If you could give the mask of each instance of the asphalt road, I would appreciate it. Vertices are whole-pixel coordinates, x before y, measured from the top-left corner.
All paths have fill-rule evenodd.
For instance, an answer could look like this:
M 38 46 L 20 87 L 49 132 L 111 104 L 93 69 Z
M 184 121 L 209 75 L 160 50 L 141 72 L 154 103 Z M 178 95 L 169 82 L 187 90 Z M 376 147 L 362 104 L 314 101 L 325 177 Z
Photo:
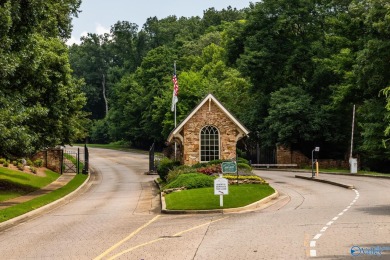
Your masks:
M 267 179 L 271 185 L 281 193 L 280 198 L 272 202 L 264 210 L 231 214 L 160 215 L 159 195 L 153 185 L 154 176 L 145 175 L 148 166 L 147 155 L 129 153 L 99 149 L 90 149 L 91 164 L 96 170 L 86 191 L 65 205 L 0 233 L 0 259 L 211 259 L 304 259 L 311 258 L 334 259 L 357 258 L 350 254 L 361 254 L 357 259 L 370 259 L 382 249 L 389 249 L 380 252 L 382 259 L 390 259 L 390 180 L 369 178 L 325 175 L 319 177 L 354 185 L 357 190 L 351 190 L 327 184 L 294 178 L 295 172 L 256 171 L 257 174 Z

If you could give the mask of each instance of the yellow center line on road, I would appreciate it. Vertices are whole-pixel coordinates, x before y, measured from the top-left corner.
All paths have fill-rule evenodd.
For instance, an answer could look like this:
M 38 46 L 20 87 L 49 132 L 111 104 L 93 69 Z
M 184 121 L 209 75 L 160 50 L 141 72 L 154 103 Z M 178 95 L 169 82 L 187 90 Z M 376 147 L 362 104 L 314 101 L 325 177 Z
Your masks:
M 103 257 L 107 255 L 125 242 L 130 239 L 135 235 L 141 231 L 143 229 L 158 219 L 161 215 L 158 215 L 156 216 L 148 222 L 133 232 L 128 236 L 117 243 L 97 257 L 93 260 L 99 260 L 103 258 Z
M 123 251 L 117 254 L 110 258 L 108 259 L 111 260 L 112 260 L 122 255 L 132 251 L 138 248 L 154 243 L 163 239 L 165 238 L 157 238 L 159 239 L 152 240 L 147 242 L 133 247 Z M 225 217 L 223 218 L 222 218 L 205 223 L 191 228 L 177 233 L 172 236 L 172 237 L 179 236 L 183 234 L 191 231 L 202 227 L 208 225 L 209 225 L 218 221 L 224 220 L 225 219 L 229 217 Z

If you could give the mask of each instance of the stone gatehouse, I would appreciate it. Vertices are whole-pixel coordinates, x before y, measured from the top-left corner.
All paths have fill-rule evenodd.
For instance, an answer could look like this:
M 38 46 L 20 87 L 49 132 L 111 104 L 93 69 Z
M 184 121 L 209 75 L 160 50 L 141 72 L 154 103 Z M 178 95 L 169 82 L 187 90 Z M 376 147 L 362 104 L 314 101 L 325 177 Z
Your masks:
M 232 159 L 236 157 L 236 144 L 238 140 L 250 133 L 211 93 L 206 98 L 204 98 L 196 108 L 171 132 L 168 138 L 169 143 L 177 143 L 179 158 L 182 164 L 191 165 L 201 162 L 206 162 L 218 159 Z

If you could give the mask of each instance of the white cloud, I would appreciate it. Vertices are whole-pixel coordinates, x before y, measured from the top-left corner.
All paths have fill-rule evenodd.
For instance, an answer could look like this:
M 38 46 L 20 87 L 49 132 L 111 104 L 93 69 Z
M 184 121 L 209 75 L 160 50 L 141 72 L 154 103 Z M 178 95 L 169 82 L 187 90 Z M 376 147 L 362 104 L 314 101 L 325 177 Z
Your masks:
M 70 39 L 68 39 L 66 43 L 69 47 L 70 46 L 74 44 L 75 44 L 79 45 L 81 42 L 81 37 L 84 37 L 88 35 L 88 33 L 87 31 L 83 31 L 77 39 L 77 37 L 72 35 Z M 99 35 L 104 35 L 105 33 L 110 34 L 110 29 L 106 28 L 102 25 L 96 22 L 95 33 Z
M 105 27 L 98 23 L 96 25 L 96 30 L 95 28 L 96 34 L 103 35 L 106 33 L 108 34 L 110 33 L 110 29 L 105 28 Z
M 88 32 L 87 31 L 83 31 L 80 36 L 81 37 L 79 38 L 84 37 L 88 35 Z
M 71 38 L 67 40 L 66 44 L 69 46 L 73 45 L 74 44 L 80 44 L 80 40 L 78 40 L 74 37 L 72 36 Z
M 67 40 L 66 44 L 69 46 L 74 45 L 72 44 L 77 44 L 78 46 L 81 42 L 81 37 L 83 37 L 87 36 L 88 34 L 88 32 L 87 31 L 83 31 L 80 36 L 80 37 L 76 38 L 76 37 L 72 35 L 71 38 Z

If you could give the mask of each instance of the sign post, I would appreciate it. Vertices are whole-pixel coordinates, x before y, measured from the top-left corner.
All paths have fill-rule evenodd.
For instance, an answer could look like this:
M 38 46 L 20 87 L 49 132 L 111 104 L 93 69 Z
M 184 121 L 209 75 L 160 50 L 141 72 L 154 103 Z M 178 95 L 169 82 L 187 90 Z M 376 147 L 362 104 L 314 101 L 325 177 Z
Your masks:
M 312 178 L 314 178 L 315 177 L 314 172 L 314 164 L 316 164 L 316 174 L 318 178 L 318 163 L 317 158 L 315 163 L 314 161 L 314 152 L 318 152 L 317 153 L 320 151 L 320 147 L 315 147 L 312 151 Z
M 220 207 L 223 207 L 223 196 L 228 194 L 228 180 L 222 177 L 222 174 L 220 174 L 219 178 L 215 179 L 214 182 L 214 194 L 220 196 Z

